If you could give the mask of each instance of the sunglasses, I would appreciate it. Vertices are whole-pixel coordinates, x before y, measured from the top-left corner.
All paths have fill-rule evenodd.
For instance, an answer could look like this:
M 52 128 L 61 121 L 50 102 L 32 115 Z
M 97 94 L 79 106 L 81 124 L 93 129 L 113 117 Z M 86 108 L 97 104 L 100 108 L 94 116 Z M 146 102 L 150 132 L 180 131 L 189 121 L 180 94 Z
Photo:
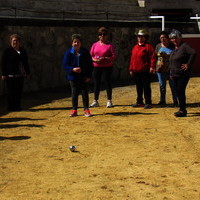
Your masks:
M 102 36 L 106 36 L 108 34 L 106 33 L 100 33 L 97 35 Z

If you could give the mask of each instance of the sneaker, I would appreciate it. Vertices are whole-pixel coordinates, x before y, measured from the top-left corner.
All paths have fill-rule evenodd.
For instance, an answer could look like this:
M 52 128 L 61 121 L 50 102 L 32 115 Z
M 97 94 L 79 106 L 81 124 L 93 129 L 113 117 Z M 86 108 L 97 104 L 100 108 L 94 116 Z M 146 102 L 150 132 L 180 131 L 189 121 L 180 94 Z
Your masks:
M 91 115 L 90 111 L 91 110 L 87 109 L 83 112 L 85 112 L 85 116 L 88 117 L 92 116 Z
M 137 103 L 130 106 L 134 107 L 144 107 L 144 104 L 141 104 Z
M 71 110 L 69 117 L 73 117 L 77 116 L 77 110 Z
M 187 111 L 182 111 L 178 110 L 180 111 L 174 113 L 175 116 L 178 117 L 186 117 L 187 115 Z
M 113 107 L 112 101 L 110 100 L 108 100 L 107 103 L 106 107 L 109 108 Z
M 92 104 L 91 103 L 90 107 L 99 107 L 99 104 L 97 100 L 94 100 Z
M 144 109 L 151 109 L 153 107 L 152 104 L 145 104 Z

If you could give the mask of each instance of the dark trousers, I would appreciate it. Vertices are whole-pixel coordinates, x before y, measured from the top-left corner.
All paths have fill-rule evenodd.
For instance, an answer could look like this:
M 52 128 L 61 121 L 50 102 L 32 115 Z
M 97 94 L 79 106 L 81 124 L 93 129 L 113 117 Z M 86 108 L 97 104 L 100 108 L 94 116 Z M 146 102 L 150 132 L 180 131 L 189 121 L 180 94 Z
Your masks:
M 144 93 L 145 104 L 150 104 L 152 103 L 151 96 L 151 86 L 150 88 L 151 80 L 151 74 L 147 72 L 139 72 L 141 73 L 136 73 L 134 74 L 134 78 L 136 83 L 137 97 L 136 101 L 137 101 L 138 104 L 143 104 L 143 95 Z
M 21 97 L 23 89 L 24 79 L 23 77 L 8 77 L 6 80 L 7 96 L 7 98 L 8 110 L 12 111 L 16 111 L 21 109 Z
M 72 108 L 73 110 L 77 110 L 78 106 L 78 97 L 80 93 L 82 94 L 82 98 L 84 109 L 85 110 L 89 108 L 89 94 L 88 96 L 89 91 L 88 88 L 89 84 L 83 81 L 79 81 L 73 80 L 74 81 L 69 81 L 70 83 L 72 95 Z
M 178 77 L 173 77 L 175 89 L 176 91 L 179 103 L 180 110 L 182 111 L 186 111 L 186 94 L 185 94 L 187 83 L 188 85 L 189 79 L 190 78 L 187 74 L 186 76 Z
M 103 76 L 104 78 L 104 79 L 106 86 L 107 98 L 108 100 L 112 100 L 112 82 L 111 84 L 112 70 L 114 68 L 110 67 L 94 67 L 93 73 L 94 85 L 94 99 L 97 100 L 99 99 L 99 96 L 101 88 L 101 82 Z

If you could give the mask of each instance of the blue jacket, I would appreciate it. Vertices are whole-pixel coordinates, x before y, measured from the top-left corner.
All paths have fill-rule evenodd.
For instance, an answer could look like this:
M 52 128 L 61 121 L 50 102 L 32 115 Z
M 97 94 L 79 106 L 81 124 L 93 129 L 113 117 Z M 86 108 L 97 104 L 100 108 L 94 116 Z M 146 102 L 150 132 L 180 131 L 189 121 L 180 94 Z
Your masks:
M 67 72 L 67 79 L 70 80 L 78 80 L 82 81 L 85 78 L 91 78 L 92 75 L 93 65 L 92 59 L 90 55 L 89 51 L 82 47 L 81 46 L 80 52 L 80 56 L 77 57 L 75 54 L 75 51 L 73 47 L 70 47 L 65 53 L 63 60 L 63 66 L 64 68 Z M 76 67 L 80 67 L 81 69 L 81 73 L 77 73 L 73 72 L 73 68 L 75 68 Z

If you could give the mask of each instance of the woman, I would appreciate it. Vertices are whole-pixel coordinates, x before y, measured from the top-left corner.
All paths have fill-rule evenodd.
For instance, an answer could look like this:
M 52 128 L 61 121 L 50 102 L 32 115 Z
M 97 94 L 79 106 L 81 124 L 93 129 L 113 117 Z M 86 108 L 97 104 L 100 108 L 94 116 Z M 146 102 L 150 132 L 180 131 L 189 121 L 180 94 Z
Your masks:
M 174 106 L 178 106 L 178 104 L 177 97 L 175 92 L 173 80 L 171 79 L 169 79 L 169 58 L 170 54 L 172 51 L 173 46 L 170 42 L 168 33 L 164 31 L 163 30 L 160 34 L 160 43 L 156 45 L 156 47 L 155 51 L 157 54 L 158 59 L 156 65 L 156 70 L 159 83 L 160 87 L 160 101 L 158 104 L 158 105 L 165 106 L 166 104 L 166 82 L 168 78 L 169 80 L 169 84 L 171 89 L 174 105 Z
M 8 109 L 10 111 L 17 111 L 21 110 L 21 97 L 23 89 L 24 77 L 30 76 L 30 72 L 27 53 L 26 52 L 24 48 L 20 46 L 20 36 L 16 34 L 12 34 L 10 37 L 10 47 L 9 47 L 3 52 L 2 61 L 2 80 L 6 80 L 6 87 L 8 95 L 7 97 Z
M 88 89 L 89 83 L 91 79 L 92 71 L 93 68 L 91 56 L 90 57 L 89 51 L 82 47 L 82 42 L 81 35 L 79 34 L 73 34 L 72 37 L 72 47 L 69 48 L 66 52 L 64 56 L 63 62 L 64 68 L 67 72 L 68 73 L 67 78 L 69 80 L 71 88 L 72 94 L 72 109 L 69 116 L 73 117 L 77 116 L 78 100 L 79 92 L 81 92 L 83 101 L 84 111 L 86 117 L 90 117 L 91 115 L 89 108 L 89 102 Z
M 107 105 L 106 105 L 108 108 L 113 107 L 112 100 L 112 89 L 111 80 L 113 65 L 113 63 L 116 57 L 114 47 L 108 40 L 108 30 L 104 27 L 102 27 L 98 29 L 98 33 L 99 41 L 94 43 L 91 48 L 90 53 L 92 57 L 94 68 L 93 74 L 94 82 L 94 100 L 90 107 L 95 107 L 99 106 L 99 101 L 98 103 L 101 86 L 101 82 L 102 76 L 105 76 L 106 89 L 107 95 Z
M 149 35 L 147 31 L 143 29 L 140 29 L 137 34 L 136 32 L 137 39 L 137 43 L 132 49 L 131 59 L 129 69 L 130 75 L 134 77 L 136 83 L 137 97 L 136 104 L 131 105 L 134 107 L 143 107 L 146 109 L 152 108 L 151 89 L 150 85 L 151 81 L 151 74 L 155 72 L 155 68 L 157 57 L 154 49 L 153 46 L 148 43 L 147 42 Z M 143 94 L 144 92 L 145 104 L 144 106 L 143 98 Z
M 186 103 L 186 96 L 185 91 L 189 80 L 193 62 L 194 62 L 195 56 L 196 54 L 194 49 L 193 49 L 187 44 L 183 41 L 181 33 L 177 30 L 172 30 L 172 31 L 169 36 L 171 40 L 171 41 L 174 45 L 174 49 L 171 54 L 169 59 L 170 65 L 170 75 L 174 81 L 175 88 L 177 95 L 179 103 L 179 111 L 174 113 L 176 117 L 185 117 L 187 116 Z

